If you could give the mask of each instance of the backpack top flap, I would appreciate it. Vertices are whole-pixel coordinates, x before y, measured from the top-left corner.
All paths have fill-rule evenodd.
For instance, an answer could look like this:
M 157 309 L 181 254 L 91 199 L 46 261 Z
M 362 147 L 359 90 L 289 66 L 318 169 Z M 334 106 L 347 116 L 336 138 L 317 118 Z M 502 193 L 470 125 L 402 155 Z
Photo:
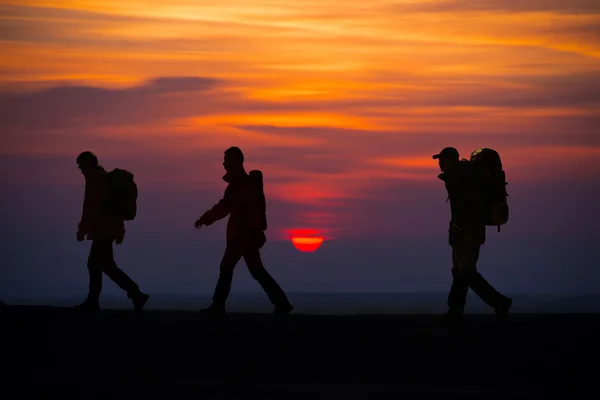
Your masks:
M 471 156 L 471 164 L 484 179 L 484 185 L 488 186 L 485 190 L 492 190 L 494 199 L 502 196 L 507 196 L 506 189 L 507 182 L 505 182 L 506 178 L 500 157 L 497 151 L 487 148 L 482 148 L 474 151 Z
M 487 148 L 479 148 L 472 152 L 470 158 L 472 165 L 479 169 L 483 170 L 496 171 L 501 171 L 503 168 L 502 164 L 501 159 L 497 151 Z

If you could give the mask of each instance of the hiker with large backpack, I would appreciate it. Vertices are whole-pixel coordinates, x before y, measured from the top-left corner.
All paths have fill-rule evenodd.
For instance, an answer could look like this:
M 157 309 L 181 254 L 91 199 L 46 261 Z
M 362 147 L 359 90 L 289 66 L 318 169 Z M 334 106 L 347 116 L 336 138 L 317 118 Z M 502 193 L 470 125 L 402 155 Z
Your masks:
M 194 223 L 197 230 L 204 225 L 209 226 L 217 221 L 229 216 L 226 232 L 226 248 L 221 261 L 219 277 L 214 292 L 212 305 L 201 312 L 211 315 L 226 315 L 225 303 L 230 293 L 233 276 L 233 271 L 239 261 L 243 258 L 252 276 L 261 286 L 275 307 L 274 315 L 279 316 L 286 315 L 291 312 L 293 308 L 282 289 L 264 267 L 260 254 L 260 250 L 266 242 L 265 232 L 267 228 L 266 213 L 266 205 L 263 187 L 262 172 L 257 170 L 246 172 L 244 166 L 244 155 L 238 147 L 231 147 L 224 152 L 224 160 L 223 165 L 226 171 L 223 180 L 228 183 L 223 198 Z
M 103 167 L 99 165 L 97 157 L 89 151 L 84 151 L 77 158 L 77 164 L 85 179 L 85 193 L 82 214 L 77 233 L 77 240 L 81 242 L 86 238 L 92 242 L 87 264 L 89 275 L 88 295 L 84 302 L 76 306 L 76 309 L 84 311 L 99 311 L 99 299 L 102 287 L 102 273 L 104 273 L 122 289 L 124 290 L 132 301 L 136 312 L 141 311 L 149 298 L 147 294 L 141 292 L 137 284 L 115 264 L 112 243 L 119 245 L 123 242 L 125 234 L 124 221 L 135 219 L 137 209 L 137 187 L 133 179 L 133 175 L 126 170 L 118 169 L 108 172 Z
M 486 226 L 500 226 L 508 221 L 508 205 L 506 201 L 505 177 L 497 152 L 490 149 L 479 149 L 474 151 L 470 160 L 460 159 L 458 151 L 452 147 L 448 147 L 432 157 L 438 160 L 442 173 L 437 177 L 445 183 L 451 210 L 451 219 L 449 229 L 449 243 L 452 248 L 452 271 L 453 281 L 448 297 L 448 312 L 445 317 L 450 322 L 459 322 L 463 314 L 469 287 L 488 305 L 493 308 L 501 321 L 505 320 L 513 301 L 494 289 L 476 269 L 481 246 L 486 242 Z

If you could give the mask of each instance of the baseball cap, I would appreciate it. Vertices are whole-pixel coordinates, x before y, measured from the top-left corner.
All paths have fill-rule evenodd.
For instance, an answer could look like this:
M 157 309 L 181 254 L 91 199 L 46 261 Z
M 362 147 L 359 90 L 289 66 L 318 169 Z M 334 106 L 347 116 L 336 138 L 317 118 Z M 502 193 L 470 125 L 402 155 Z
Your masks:
M 438 159 L 442 157 L 459 158 L 459 153 L 456 148 L 452 147 L 447 147 L 443 149 L 442 149 L 440 153 L 435 155 L 433 155 L 433 159 Z

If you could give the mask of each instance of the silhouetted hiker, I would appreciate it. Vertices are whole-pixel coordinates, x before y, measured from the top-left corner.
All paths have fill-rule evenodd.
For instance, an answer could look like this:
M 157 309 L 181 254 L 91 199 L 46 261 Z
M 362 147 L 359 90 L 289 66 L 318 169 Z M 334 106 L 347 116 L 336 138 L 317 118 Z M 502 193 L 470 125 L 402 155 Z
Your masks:
M 449 310 L 445 318 L 451 322 L 460 320 L 464 310 L 467 294 L 469 287 L 487 304 L 493 308 L 500 319 L 505 319 L 512 304 L 512 300 L 496 291 L 482 276 L 477 270 L 477 263 L 481 247 L 486 241 L 486 213 L 483 194 L 480 182 L 469 160 L 459 160 L 459 152 L 454 148 L 448 147 L 432 157 L 439 160 L 439 165 L 442 173 L 437 177 L 445 182 L 451 209 L 451 219 L 449 229 L 449 243 L 452 247 L 452 272 L 453 280 L 448 299 Z
M 267 228 L 266 215 L 266 207 L 262 182 L 262 173 L 256 169 L 247 174 L 244 167 L 244 155 L 238 147 L 231 147 L 224 152 L 224 160 L 223 165 L 226 171 L 223 180 L 228 183 L 222 199 L 195 222 L 195 226 L 198 230 L 202 225 L 208 226 L 229 215 L 226 233 L 226 248 L 220 264 L 220 272 L 214 293 L 212 305 L 200 312 L 213 315 L 226 315 L 225 303 L 230 293 L 234 267 L 243 257 L 252 276 L 262 287 L 275 307 L 274 315 L 282 316 L 291 312 L 293 308 L 282 289 L 264 267 L 261 259 L 260 250 L 266 242 L 266 237 L 264 232 Z
M 103 272 L 122 289 L 127 292 L 128 297 L 132 300 L 136 312 L 141 312 L 149 297 L 146 293 L 141 292 L 137 284 L 118 267 L 114 260 L 112 243 L 121 244 L 125 236 L 124 220 L 132 220 L 135 216 L 136 210 L 137 188 L 133 182 L 133 176 L 126 171 L 118 169 L 108 172 L 98 164 L 98 158 L 92 153 L 87 151 L 80 154 L 77 158 L 77 164 L 85 178 L 85 195 L 81 220 L 78 227 L 77 240 L 82 241 L 87 237 L 92 243 L 87 265 L 89 273 L 89 290 L 86 300 L 75 308 L 80 310 L 99 311 L 99 301 L 102 285 L 102 276 Z

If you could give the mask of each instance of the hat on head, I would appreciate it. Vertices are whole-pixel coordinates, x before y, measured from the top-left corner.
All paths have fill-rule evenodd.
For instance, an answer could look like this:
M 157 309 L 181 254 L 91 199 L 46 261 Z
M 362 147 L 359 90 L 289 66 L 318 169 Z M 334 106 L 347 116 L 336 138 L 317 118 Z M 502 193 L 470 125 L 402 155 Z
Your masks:
M 456 148 L 452 147 L 447 147 L 443 149 L 442 149 L 440 153 L 438 154 L 433 155 L 433 159 L 438 159 L 443 157 L 446 158 L 454 158 L 458 159 L 459 157 L 459 153 Z

